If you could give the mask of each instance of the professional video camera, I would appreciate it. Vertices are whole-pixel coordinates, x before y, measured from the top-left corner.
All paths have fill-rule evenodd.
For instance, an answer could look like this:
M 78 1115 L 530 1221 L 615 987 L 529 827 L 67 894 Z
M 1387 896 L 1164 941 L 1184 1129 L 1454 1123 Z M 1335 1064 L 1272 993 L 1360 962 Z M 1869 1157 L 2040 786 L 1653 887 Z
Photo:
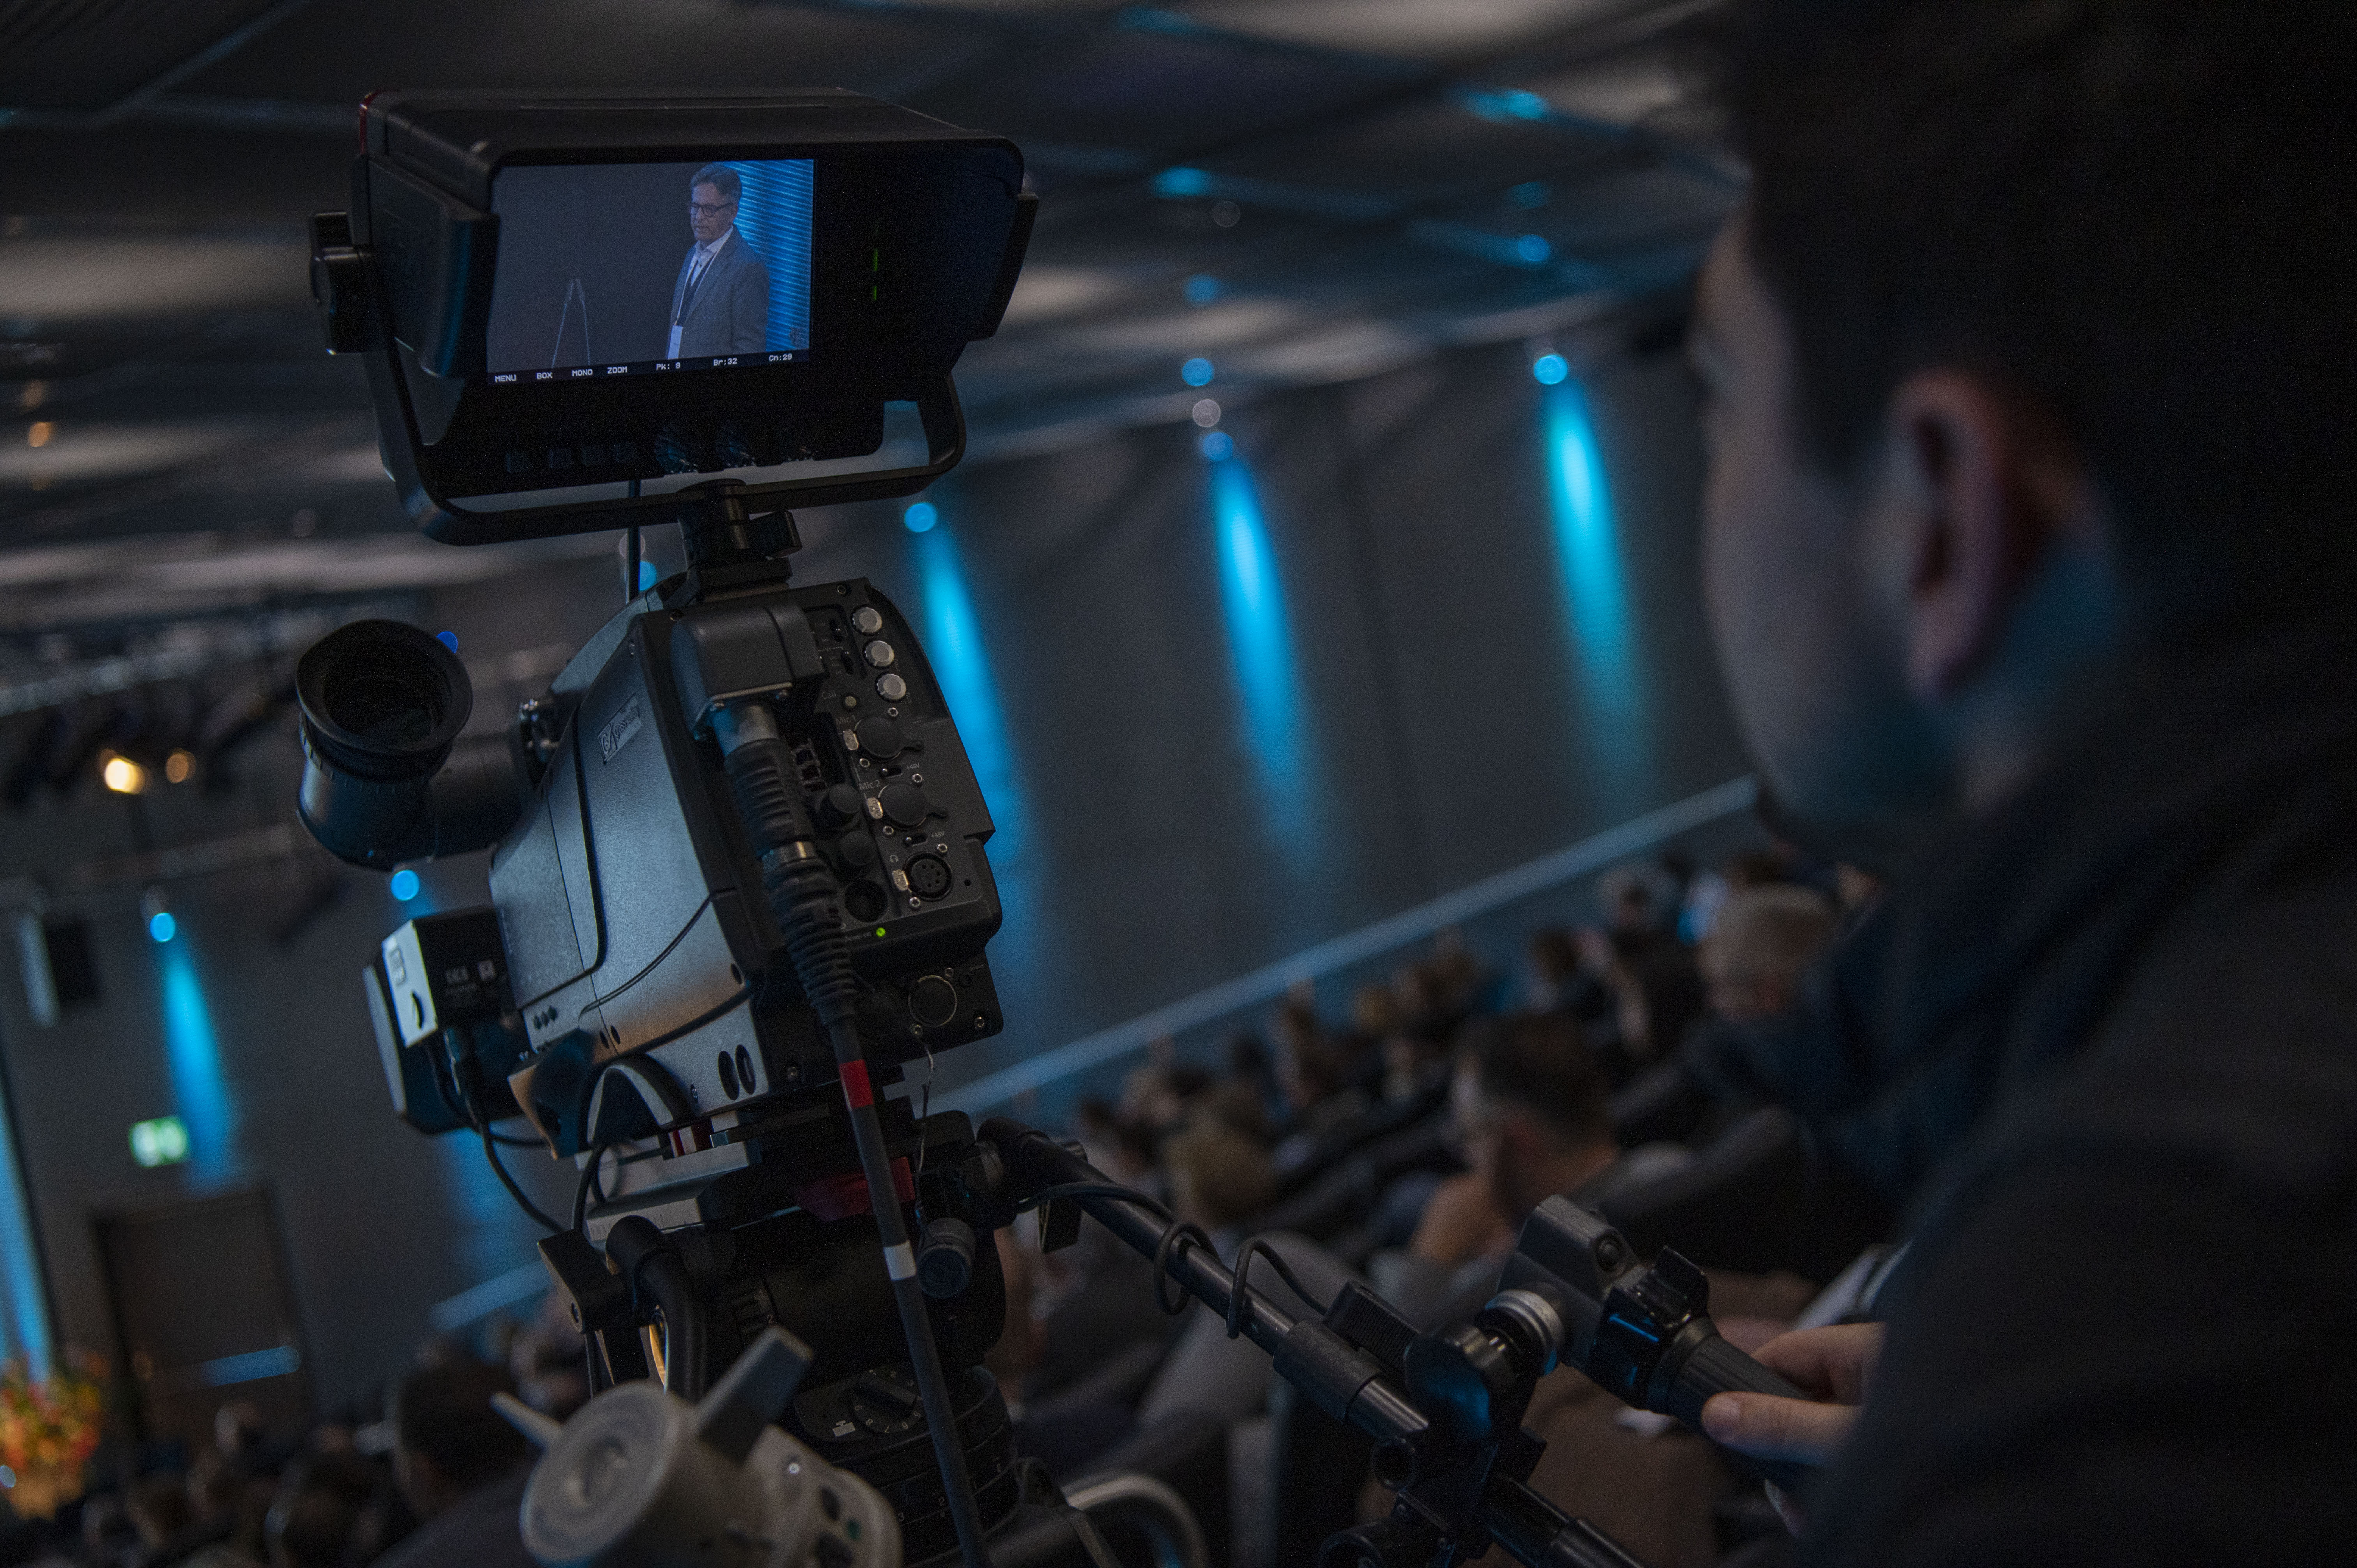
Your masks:
M 370 98 L 349 212 L 315 218 L 313 282 L 331 350 L 365 356 L 389 473 L 425 532 L 455 544 L 627 528 L 631 563 L 623 608 L 500 732 L 467 736 L 472 693 L 454 652 L 414 627 L 363 620 L 323 639 L 299 664 L 303 822 L 330 852 L 365 867 L 491 849 L 491 908 L 416 918 L 363 972 L 395 1109 L 423 1133 L 472 1131 L 516 1198 L 548 1228 L 542 1256 L 589 1343 L 593 1402 L 560 1433 L 515 1412 L 551 1449 L 525 1501 L 527 1539 L 546 1562 L 1106 1563 L 1103 1541 L 1041 1471 L 1016 1460 L 1006 1406 L 982 1361 L 1006 1314 L 994 1230 L 1039 1208 L 1049 1246 L 1070 1240 L 1085 1209 L 1265 1348 L 1320 1407 L 1375 1436 L 1401 1510 L 1390 1533 L 1335 1543 L 1346 1561 L 1448 1563 L 1497 1539 L 1525 1562 L 1629 1562 L 1521 1486 L 1538 1445 L 1513 1429 L 1531 1383 L 1558 1359 L 1635 1344 L 1577 1302 L 1684 1303 L 1672 1354 L 1620 1392 L 1772 1384 L 1717 1355 L 1698 1293 L 1631 1294 L 1592 1238 L 1587 1276 L 1557 1256 L 1474 1323 L 1421 1337 L 1355 1288 L 1319 1322 L 1294 1324 L 1226 1273 L 1201 1236 L 1029 1128 L 930 1114 L 886 1092 L 911 1061 L 997 1033 L 1002 1021 L 984 950 L 1001 916 L 985 850 L 992 822 L 940 689 L 906 618 L 865 581 L 795 585 L 788 558 L 800 542 L 787 506 L 909 495 L 959 460 L 965 437 L 950 374 L 965 343 L 993 333 L 1018 275 L 1035 210 L 1014 145 L 845 92 L 788 92 L 594 101 L 440 92 Z M 579 1169 L 570 1220 L 542 1215 L 500 1164 L 500 1144 L 540 1145 Z M 639 581 L 638 529 L 676 522 L 687 569 L 650 587 Z

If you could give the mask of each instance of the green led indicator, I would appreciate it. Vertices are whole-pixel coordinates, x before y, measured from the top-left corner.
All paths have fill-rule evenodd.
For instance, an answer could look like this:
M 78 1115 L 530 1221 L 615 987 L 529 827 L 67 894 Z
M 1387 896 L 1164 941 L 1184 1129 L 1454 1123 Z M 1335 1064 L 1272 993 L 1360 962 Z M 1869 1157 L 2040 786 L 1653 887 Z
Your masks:
M 887 928 L 876 928 L 875 936 L 879 939 L 887 937 Z
M 183 1122 L 175 1115 L 134 1123 L 129 1130 L 129 1143 L 135 1159 L 142 1167 L 154 1168 L 182 1163 L 188 1157 L 189 1141 Z

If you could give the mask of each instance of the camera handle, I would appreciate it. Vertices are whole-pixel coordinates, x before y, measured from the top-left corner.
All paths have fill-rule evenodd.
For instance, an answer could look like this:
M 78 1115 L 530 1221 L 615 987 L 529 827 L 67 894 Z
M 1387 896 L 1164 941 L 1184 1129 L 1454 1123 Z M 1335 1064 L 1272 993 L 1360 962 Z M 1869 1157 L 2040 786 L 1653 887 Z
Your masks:
M 1423 1337 L 1371 1292 L 1347 1285 L 1323 1321 L 1297 1320 L 1239 1282 L 1211 1249 L 1147 1198 L 1116 1184 L 1049 1135 L 1005 1117 L 985 1122 L 978 1138 L 998 1158 L 1014 1207 L 1077 1205 L 1128 1246 L 1155 1261 L 1157 1295 L 1168 1274 L 1272 1357 L 1275 1369 L 1318 1409 L 1376 1440 L 1375 1474 L 1398 1498 L 1390 1520 L 1330 1537 L 1319 1552 L 1319 1568 L 1451 1568 L 1496 1544 L 1528 1568 L 1644 1568 L 1596 1527 L 1564 1513 L 1526 1484 L 1543 1445 L 1518 1427 L 1533 1385 L 1554 1362 L 1545 1337 L 1507 1314 L 1484 1314 L 1480 1330 L 1464 1325 Z

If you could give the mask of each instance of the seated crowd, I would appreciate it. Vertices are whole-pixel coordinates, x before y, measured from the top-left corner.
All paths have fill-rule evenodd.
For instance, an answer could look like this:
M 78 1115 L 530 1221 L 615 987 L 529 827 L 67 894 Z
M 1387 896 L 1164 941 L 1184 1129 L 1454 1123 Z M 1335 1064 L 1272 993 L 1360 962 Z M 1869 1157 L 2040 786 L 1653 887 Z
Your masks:
M 1118 1102 L 1084 1101 L 1074 1130 L 1096 1165 L 1203 1228 L 1230 1260 L 1245 1238 L 1264 1237 L 1290 1268 L 1301 1295 L 1265 1267 L 1252 1283 L 1296 1316 L 1314 1316 L 1347 1279 L 1363 1279 L 1422 1327 L 1472 1315 L 1490 1297 L 1524 1218 L 1556 1193 L 1602 1209 L 1643 1250 L 1674 1243 L 1711 1273 L 1714 1312 L 1732 1339 L 1755 1346 L 1799 1320 L 1825 1321 L 1857 1304 L 1821 1294 L 1880 1233 L 1877 1217 L 1789 1196 L 1793 1182 L 1756 1183 L 1757 1202 L 1727 1203 L 1727 1178 L 1792 1170 L 1803 1160 L 1791 1120 L 1747 1099 L 1722 1068 L 1748 1031 L 1787 1012 L 1806 969 L 1872 889 L 1854 877 L 1812 875 L 1788 856 L 1763 853 L 1688 878 L 1656 865 L 1624 865 L 1602 878 L 1599 926 L 1535 933 L 1520 989 L 1453 948 L 1358 993 L 1340 1025 L 1297 999 L 1275 1011 L 1268 1036 L 1236 1037 L 1221 1073 L 1160 1058 L 1132 1073 Z M 1000 1236 L 1010 1292 L 1010 1327 L 992 1363 L 1017 1408 L 1022 1444 L 1065 1480 L 1119 1466 L 1150 1469 L 1177 1484 L 1240 1568 L 1308 1561 L 1323 1534 L 1382 1514 L 1384 1495 L 1365 1484 L 1366 1450 L 1338 1426 L 1295 1406 L 1263 1353 L 1199 1308 L 1172 1320 L 1153 1310 L 1149 1262 L 1088 1226 L 1075 1245 L 1042 1256 L 1028 1223 Z M 1617 1404 L 1572 1370 L 1546 1378 L 1525 1422 L 1550 1443 L 1533 1484 L 1661 1568 L 1711 1563 L 1736 1549 L 1781 1550 L 1775 1516 L 1701 1438 Z
M 1297 999 L 1275 1009 L 1267 1035 L 1235 1037 L 1219 1073 L 1157 1057 L 1131 1074 L 1118 1102 L 1082 1101 L 1073 1130 L 1099 1168 L 1168 1202 L 1232 1259 L 1247 1237 L 1265 1237 L 1308 1300 L 1264 1266 L 1252 1282 L 1295 1315 L 1314 1316 L 1346 1280 L 1363 1279 L 1422 1327 L 1472 1315 L 1491 1295 L 1524 1218 L 1557 1193 L 1601 1209 L 1643 1248 L 1673 1241 L 1711 1271 L 1714 1311 L 1728 1337 L 1754 1346 L 1797 1320 L 1824 1321 L 1852 1303 L 1811 1304 L 1871 1234 L 1836 1226 L 1830 1243 L 1803 1217 L 1727 1209 L 1717 1166 L 1780 1157 L 1780 1113 L 1747 1104 L 1722 1068 L 1741 1031 L 1786 1011 L 1805 970 L 1867 889 L 1761 854 L 1684 879 L 1660 865 L 1624 865 L 1601 878 L 1598 926 L 1535 932 L 1520 987 L 1451 948 L 1359 992 L 1340 1024 Z M 587 1398 L 579 1342 L 550 1302 L 531 1325 L 493 1324 L 494 1359 L 430 1341 L 375 1419 L 321 1423 L 298 1442 L 272 1442 L 250 1404 L 224 1405 L 213 1444 L 194 1454 L 151 1455 L 132 1479 L 72 1504 L 50 1531 L 21 1532 L 10 1558 L 121 1568 L 419 1568 L 525 1563 L 515 1520 L 532 1452 L 490 1404 L 504 1391 L 561 1418 Z M 998 1239 L 1008 1290 L 1007 1329 L 989 1359 L 1017 1415 L 1018 1445 L 1065 1483 L 1114 1468 L 1143 1469 L 1173 1483 L 1202 1519 L 1215 1562 L 1256 1568 L 1308 1561 L 1322 1536 L 1384 1511 L 1362 1444 L 1290 1398 L 1264 1353 L 1199 1306 L 1169 1318 L 1155 1309 L 1149 1262 L 1089 1225 L 1072 1245 L 1044 1255 L 1029 1217 Z M 1524 1422 L 1549 1442 L 1533 1485 L 1614 1535 L 1653 1568 L 1710 1564 L 1735 1549 L 1773 1553 L 1782 1539 L 1765 1500 L 1697 1436 L 1617 1404 L 1573 1369 L 1545 1378 Z

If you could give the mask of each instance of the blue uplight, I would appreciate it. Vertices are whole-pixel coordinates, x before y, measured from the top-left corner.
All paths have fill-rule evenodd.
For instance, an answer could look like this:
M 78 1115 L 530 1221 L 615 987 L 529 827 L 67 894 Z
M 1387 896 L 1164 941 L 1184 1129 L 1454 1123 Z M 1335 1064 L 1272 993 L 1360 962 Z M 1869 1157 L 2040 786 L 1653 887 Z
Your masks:
M 177 921 L 169 911 L 158 911 L 148 919 L 147 926 L 148 932 L 154 941 L 160 944 L 172 942 L 177 932 Z
M 458 639 L 455 631 L 446 629 L 436 634 L 436 639 L 455 655 L 458 647 Z
M 1183 363 L 1180 369 L 1181 379 L 1190 387 L 1201 387 L 1211 383 L 1214 377 L 1214 367 L 1209 359 L 1199 357 L 1189 359 Z
M 5 1322 L 0 1325 L 0 1357 L 21 1358 L 37 1380 L 51 1371 L 53 1343 L 42 1255 L 38 1242 L 14 1130 L 19 1120 L 0 1099 L 0 1302 L 5 1302 Z
M 1273 827 L 1293 849 L 1306 849 L 1308 789 L 1295 668 L 1283 585 L 1249 465 L 1231 457 L 1210 469 L 1211 492 L 1222 571 L 1222 600 L 1248 747 L 1256 764 Z
M 904 525 L 911 533 L 923 534 L 933 529 L 938 520 L 938 510 L 931 503 L 920 501 L 909 506 L 903 513 Z
M 1043 921 L 1050 915 L 1038 897 L 1037 864 L 1028 831 L 1027 801 L 981 626 L 953 530 L 931 526 L 912 546 L 922 603 L 928 653 L 995 827 L 987 852 L 1006 916 L 1006 928 L 995 944 L 996 961 L 1008 978 L 1039 969 L 1045 955 Z
M 1551 245 L 1544 238 L 1536 234 L 1525 233 L 1514 242 L 1515 253 L 1524 262 L 1534 265 L 1544 263 L 1552 253 Z
M 1233 454 L 1233 440 L 1227 433 L 1215 430 L 1203 435 L 1199 441 L 1199 448 L 1206 458 L 1215 463 L 1227 461 Z
M 1199 307 L 1210 305 L 1219 298 L 1223 289 L 1219 279 L 1208 274 L 1199 274 L 1189 276 L 1184 284 L 1183 294 L 1188 304 Z
M 177 1112 L 188 1132 L 191 1173 L 202 1182 L 225 1177 L 231 1170 L 236 1112 L 221 1067 L 219 1047 L 193 954 L 183 945 L 172 949 L 163 959 L 163 996 L 169 1072 Z
M 1162 171 L 1154 177 L 1150 186 L 1155 195 L 1162 197 L 1191 197 L 1208 194 L 1212 187 L 1211 177 L 1204 170 L 1189 167 L 1175 167 Z
M 642 558 L 640 564 L 638 587 L 640 592 L 644 592 L 653 587 L 660 579 L 659 571 L 652 562 Z
M 1568 375 L 1567 362 L 1562 354 L 1549 352 L 1539 357 L 1533 362 L 1532 372 L 1535 380 L 1544 386 L 1554 386 L 1561 384 Z
M 390 880 L 390 893 L 396 901 L 406 903 L 416 897 L 421 889 L 421 878 L 413 868 L 404 867 L 393 872 Z
M 1560 378 L 1545 393 L 1546 451 L 1557 549 L 1582 687 L 1599 750 L 1616 786 L 1634 789 L 1644 744 L 1640 731 L 1641 680 L 1633 647 L 1628 592 L 1609 489 L 1587 401 L 1578 384 Z

